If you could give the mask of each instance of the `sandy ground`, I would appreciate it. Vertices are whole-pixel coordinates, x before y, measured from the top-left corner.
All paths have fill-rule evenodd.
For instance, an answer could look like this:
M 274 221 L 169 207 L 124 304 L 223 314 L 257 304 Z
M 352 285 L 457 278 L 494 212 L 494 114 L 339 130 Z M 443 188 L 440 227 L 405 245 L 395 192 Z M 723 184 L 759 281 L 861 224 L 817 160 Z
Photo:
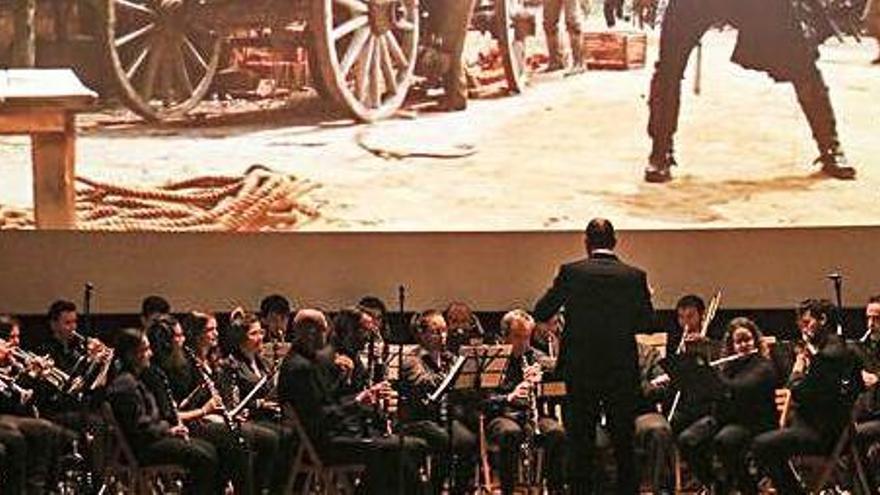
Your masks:
M 688 71 L 677 147 L 679 164 L 674 182 L 655 186 L 642 182 L 642 170 L 651 144 L 646 134 L 649 69 L 621 72 L 591 72 L 574 78 L 540 74 L 524 96 L 474 100 L 467 111 L 455 114 L 421 114 L 416 118 L 395 119 L 368 126 L 334 121 L 317 98 L 305 98 L 285 110 L 264 113 L 256 118 L 225 119 L 208 126 L 96 126 L 89 116 L 81 120 L 77 174 L 128 185 L 151 184 L 203 174 L 243 172 L 250 164 L 260 163 L 322 184 L 308 199 L 320 208 L 321 217 L 303 228 L 310 230 L 355 230 L 360 231 L 581 229 L 586 218 L 604 214 L 624 228 L 680 228 L 880 224 L 880 67 L 868 65 L 877 52 L 874 40 L 841 44 L 833 40 L 823 47 L 821 64 L 836 107 L 841 137 L 851 162 L 858 167 L 859 179 L 852 182 L 823 179 L 810 164 L 817 153 L 790 86 L 775 84 L 763 74 L 746 71 L 728 61 L 734 42 L 734 32 L 711 32 L 705 39 L 701 96 L 692 93 L 693 66 Z M 21 207 L 31 205 L 31 178 L 27 139 L 0 137 L 0 203 Z M 410 151 L 417 153 L 474 150 L 470 156 L 456 158 L 394 157 Z M 357 141 L 391 150 L 390 156 L 380 157 L 365 150 Z M 651 33 L 649 68 L 656 54 L 656 33 Z

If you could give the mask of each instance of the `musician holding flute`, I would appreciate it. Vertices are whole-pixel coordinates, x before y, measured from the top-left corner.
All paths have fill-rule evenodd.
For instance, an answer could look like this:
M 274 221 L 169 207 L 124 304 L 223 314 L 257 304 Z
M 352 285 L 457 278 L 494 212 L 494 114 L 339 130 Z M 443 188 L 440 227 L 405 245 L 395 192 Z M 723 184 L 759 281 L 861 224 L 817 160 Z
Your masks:
M 752 440 L 756 435 L 772 429 L 776 426 L 776 414 L 774 396 L 777 379 L 774 366 L 760 349 L 761 332 L 753 321 L 743 316 L 730 321 L 724 339 L 724 357 L 715 362 L 718 376 L 725 389 L 724 397 L 717 400 L 712 404 L 711 413 L 695 421 L 679 435 L 679 449 L 698 480 L 708 488 L 715 489 L 714 493 L 728 493 L 735 488 L 745 495 L 758 493 L 757 481 L 749 475 L 746 455 Z M 713 459 L 716 455 L 722 467 L 720 474 L 713 467 Z
M 421 312 L 414 320 L 412 331 L 420 346 L 405 357 L 402 365 L 400 390 L 401 394 L 400 413 L 403 419 L 402 432 L 425 440 L 436 461 L 436 469 L 432 481 L 434 493 L 441 494 L 443 481 L 452 473 L 453 477 L 450 494 L 471 493 L 476 463 L 477 437 L 457 416 L 456 412 L 447 401 L 445 405 L 448 418 L 443 418 L 441 410 L 445 397 L 435 402 L 428 401 L 427 397 L 439 387 L 449 371 L 455 356 L 446 350 L 447 325 L 441 312 L 432 309 Z M 455 456 L 455 471 L 450 473 L 453 463 L 452 456 Z
M 795 404 L 794 417 L 790 425 L 783 429 L 766 432 L 756 437 L 753 443 L 753 450 L 760 466 L 772 480 L 778 493 L 793 494 L 805 493 L 796 478 L 788 461 L 792 456 L 800 454 L 817 454 L 822 455 L 830 453 L 841 434 L 852 420 L 853 403 L 864 388 L 861 360 L 847 344 L 835 335 L 832 323 L 833 304 L 826 299 L 807 299 L 798 306 L 797 315 L 802 344 L 796 358 L 788 384 Z

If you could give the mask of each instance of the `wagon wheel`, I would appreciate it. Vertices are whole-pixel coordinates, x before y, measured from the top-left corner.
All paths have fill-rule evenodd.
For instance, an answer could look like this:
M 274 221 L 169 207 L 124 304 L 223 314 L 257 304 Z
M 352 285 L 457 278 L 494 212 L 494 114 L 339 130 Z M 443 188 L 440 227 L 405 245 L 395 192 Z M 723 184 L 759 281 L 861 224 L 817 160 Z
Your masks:
M 103 41 L 122 101 L 132 110 L 149 120 L 158 120 L 183 114 L 192 108 L 205 96 L 218 69 L 223 38 L 211 29 L 203 24 L 193 2 L 189 0 L 103 0 L 106 11 L 106 25 Z
M 495 14 L 498 25 L 497 36 L 504 66 L 505 76 L 508 83 L 508 90 L 513 93 L 520 93 L 524 91 L 527 80 L 527 67 L 525 55 L 525 34 L 517 33 L 516 26 L 516 19 L 526 15 L 526 9 L 524 0 L 495 0 Z
M 389 116 L 401 106 L 412 81 L 418 47 L 419 13 L 417 0 L 312 0 L 311 28 L 315 41 L 315 56 L 322 81 L 335 100 L 358 119 L 365 121 L 373 121 Z

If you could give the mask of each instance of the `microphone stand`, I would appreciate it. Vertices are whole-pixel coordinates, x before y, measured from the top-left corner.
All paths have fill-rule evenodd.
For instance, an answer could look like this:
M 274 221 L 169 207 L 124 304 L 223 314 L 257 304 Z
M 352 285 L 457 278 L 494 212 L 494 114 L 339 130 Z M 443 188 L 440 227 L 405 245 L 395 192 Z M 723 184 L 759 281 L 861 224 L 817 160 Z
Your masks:
M 94 285 L 90 282 L 86 282 L 84 286 L 84 299 L 83 303 L 85 328 L 84 335 L 88 337 L 92 336 L 93 324 L 92 326 L 91 304 L 92 294 L 94 290 Z
M 833 283 L 835 293 L 837 328 L 836 332 L 839 337 L 843 338 L 843 316 L 842 293 L 842 274 L 835 272 L 827 275 L 827 278 L 831 280 Z

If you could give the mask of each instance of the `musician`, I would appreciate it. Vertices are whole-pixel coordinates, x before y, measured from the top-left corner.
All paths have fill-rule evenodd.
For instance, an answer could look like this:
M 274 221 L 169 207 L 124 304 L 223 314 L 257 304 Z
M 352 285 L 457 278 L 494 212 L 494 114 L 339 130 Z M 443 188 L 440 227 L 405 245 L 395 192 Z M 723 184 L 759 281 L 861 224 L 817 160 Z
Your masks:
M 264 298 L 260 304 L 260 317 L 262 328 L 264 329 L 266 342 L 286 342 L 291 312 L 291 305 L 289 300 L 281 294 L 274 294 Z
M 794 415 L 791 425 L 784 429 L 764 433 L 756 437 L 753 443 L 753 450 L 760 466 L 771 478 L 778 493 L 793 494 L 804 493 L 788 463 L 789 457 L 799 454 L 826 454 L 832 450 L 841 433 L 852 419 L 853 402 L 864 387 L 861 363 L 854 351 L 835 335 L 831 323 L 832 305 L 828 300 L 807 299 L 800 304 L 797 310 L 798 324 L 803 342 L 802 349 L 797 356 L 788 383 L 795 404 Z
M 776 379 L 775 367 L 760 349 L 761 333 L 756 324 L 748 318 L 740 317 L 732 320 L 728 325 L 724 340 L 724 351 L 726 356 L 736 356 L 740 358 L 722 365 L 719 371 L 719 377 L 726 389 L 724 398 L 715 403 L 711 414 L 697 420 L 679 435 L 680 451 L 697 478 L 705 487 L 713 487 L 715 493 L 728 493 L 735 488 L 745 494 L 758 494 L 756 480 L 749 475 L 746 455 L 752 440 L 756 435 L 773 429 L 776 425 L 776 412 L 774 399 Z M 724 475 L 720 476 L 714 471 L 712 461 L 715 454 L 719 458 Z
M 530 436 L 539 436 L 546 450 L 545 463 L 548 488 L 555 493 L 561 493 L 563 488 L 564 444 L 565 434 L 563 428 L 555 418 L 542 416 L 534 418 L 541 411 L 532 409 L 532 402 L 543 371 L 550 371 L 556 365 L 546 355 L 531 346 L 530 342 L 535 323 L 533 317 L 523 310 L 515 309 L 502 316 L 500 330 L 505 343 L 512 345 L 512 354 L 504 373 L 504 379 L 498 390 L 499 394 L 491 399 L 497 409 L 496 416 L 487 424 L 487 434 L 490 441 L 498 445 L 500 449 L 499 464 L 502 493 L 509 494 L 513 492 L 521 444 Z M 534 431 L 534 421 L 538 423 L 538 431 Z
M 647 473 L 653 492 L 657 494 L 672 494 L 675 488 L 674 473 L 674 460 L 675 444 L 671 426 L 664 415 L 659 412 L 659 405 L 668 395 L 668 378 L 659 363 L 661 358 L 660 352 L 649 345 L 637 342 L 640 383 L 640 393 L 635 422 L 635 443 L 644 454 L 647 465 Z
M 421 454 L 427 447 L 423 441 L 406 435 L 403 439 L 396 435 L 384 436 L 378 429 L 365 427 L 365 419 L 374 413 L 375 404 L 382 399 L 393 405 L 397 395 L 386 382 L 381 382 L 352 396 L 341 398 L 329 385 L 324 369 L 328 364 L 318 353 L 325 348 L 323 329 L 312 320 L 304 320 L 294 325 L 291 352 L 282 363 L 278 386 L 280 400 L 293 406 L 309 438 L 315 446 L 324 462 L 354 462 L 367 464 L 367 493 L 381 494 L 398 492 L 398 468 L 403 467 L 404 493 L 414 493 L 418 461 Z
M 32 397 L 33 391 L 27 388 L 28 380 L 20 380 L 19 376 L 27 367 L 27 363 L 17 363 L 12 353 L 18 346 L 20 335 L 20 325 L 18 320 L 8 315 L 0 315 L 0 376 L 0 440 L 4 453 L 0 472 L 5 473 L 0 484 L 0 493 L 42 493 L 52 485 L 52 467 L 63 448 L 71 442 L 74 434 L 47 420 L 33 417 Z
M 561 311 L 554 314 L 547 322 L 536 322 L 535 328 L 533 333 L 531 345 L 545 354 L 549 357 L 555 359 L 559 354 L 559 345 L 563 328 L 565 323 L 564 315 Z
M 856 437 L 860 450 L 864 455 L 870 453 L 870 447 L 880 441 L 880 386 L 878 386 L 878 374 L 880 374 L 880 295 L 870 297 L 865 310 L 867 331 L 855 347 L 864 365 L 863 376 L 867 389 L 858 399 L 855 413 L 857 421 L 856 430 Z M 874 476 L 875 487 L 878 480 L 877 469 L 868 469 L 869 476 Z M 872 464 L 876 465 L 879 460 L 875 452 Z
M 365 296 L 359 300 L 357 307 L 366 313 L 372 318 L 371 329 L 373 329 L 381 342 L 386 342 L 390 341 L 400 343 L 415 341 L 411 336 L 403 335 L 392 335 L 392 330 L 389 323 L 387 308 L 384 302 L 379 298 L 375 296 Z
M 436 310 L 427 310 L 418 315 L 415 321 L 413 332 L 417 337 L 419 347 L 412 354 L 405 356 L 401 372 L 401 383 L 399 389 L 401 393 L 400 415 L 405 421 L 402 431 L 407 435 L 418 437 L 426 441 L 437 462 L 437 472 L 433 478 L 435 494 L 441 493 L 443 481 L 449 476 L 453 461 L 452 456 L 456 456 L 456 468 L 452 473 L 455 477 L 452 481 L 454 489 L 452 493 L 470 493 L 476 464 L 477 438 L 455 415 L 448 405 L 446 414 L 452 416 L 444 420 L 441 416 L 441 402 L 427 403 L 427 397 L 439 387 L 454 360 L 454 355 L 445 350 L 447 327 L 442 314 Z
M 156 295 L 151 295 L 144 298 L 141 303 L 141 315 L 140 313 L 141 328 L 145 330 L 150 326 L 152 319 L 159 316 L 171 314 L 171 307 L 169 302 L 164 297 Z
M 220 391 L 218 366 L 220 361 L 218 341 L 218 327 L 216 318 L 208 313 L 193 311 L 184 317 L 185 344 L 190 352 L 186 361 L 186 371 L 169 370 L 168 374 L 171 379 L 172 391 L 181 409 L 186 409 L 189 405 L 203 404 L 202 408 L 234 407 L 236 404 L 226 404 L 222 397 L 212 397 L 207 385 L 196 368 L 200 367 L 215 384 L 215 388 Z M 252 463 L 254 486 L 257 493 L 273 489 L 273 468 L 281 447 L 281 439 L 278 432 L 253 421 L 235 418 L 249 450 L 253 454 Z M 209 417 L 215 423 L 222 418 L 217 417 L 218 410 L 213 414 L 208 410 Z M 223 430 L 228 432 L 229 428 L 224 426 Z
M 115 418 L 139 462 L 143 465 L 165 464 L 171 463 L 180 465 L 187 469 L 190 479 L 189 492 L 202 494 L 222 493 L 222 482 L 217 475 L 218 454 L 211 444 L 199 438 L 191 438 L 187 427 L 181 424 L 172 424 L 163 419 L 155 397 L 143 379 L 143 374 L 150 366 L 152 352 L 149 341 L 142 331 L 135 329 L 125 329 L 117 333 L 115 352 L 121 369 L 108 388 L 108 400 L 112 408 Z
M 483 342 L 488 337 L 478 319 L 470 307 L 466 303 L 458 301 L 452 301 L 446 308 L 443 313 L 444 318 L 447 323 L 449 332 L 448 335 L 447 346 L 451 352 L 455 353 L 461 345 L 470 345 Z
M 350 360 L 350 366 L 342 366 L 334 367 L 329 370 L 334 377 L 335 385 L 335 391 L 340 397 L 355 395 L 359 393 L 368 386 L 371 373 L 375 374 L 375 370 L 369 370 L 370 362 L 374 364 L 379 349 L 375 340 L 371 340 L 376 335 L 369 330 L 372 320 L 369 315 L 357 308 L 347 308 L 339 311 L 333 319 L 332 330 L 330 334 L 330 348 L 323 351 L 325 354 L 332 355 L 335 361 Z M 372 349 L 373 357 L 368 356 Z
M 639 390 L 638 363 L 635 334 L 649 326 L 653 311 L 645 272 L 621 262 L 613 253 L 616 238 L 612 224 L 606 219 L 597 218 L 590 221 L 585 230 L 585 246 L 588 258 L 561 266 L 553 285 L 536 304 L 535 315 L 538 320 L 546 321 L 562 307 L 566 307 L 566 327 L 562 335 L 558 368 L 565 381 L 568 395 L 564 416 L 569 438 L 570 476 L 573 493 L 591 493 L 597 425 L 601 404 L 605 409 L 611 431 L 618 471 L 618 493 L 636 494 L 638 485 L 633 447 L 635 416 Z

